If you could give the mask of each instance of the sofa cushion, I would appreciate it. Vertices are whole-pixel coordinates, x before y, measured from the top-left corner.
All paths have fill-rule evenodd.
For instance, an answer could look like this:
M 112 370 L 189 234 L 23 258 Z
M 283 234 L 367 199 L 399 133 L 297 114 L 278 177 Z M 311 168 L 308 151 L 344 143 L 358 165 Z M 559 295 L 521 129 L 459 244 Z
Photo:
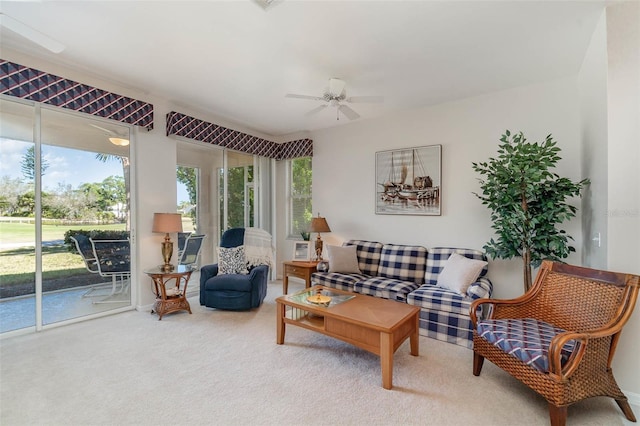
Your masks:
M 418 306 L 425 310 L 435 311 L 450 312 L 459 314 L 469 316 L 469 311 L 472 299 L 461 295 L 455 291 L 428 284 L 423 284 L 417 289 L 411 292 L 407 297 L 407 303 L 413 305 Z
M 312 274 L 312 283 L 315 285 L 320 285 L 346 291 L 354 291 L 354 287 L 357 282 L 368 278 L 370 277 L 362 274 L 348 274 L 324 272 L 317 272 Z
M 362 281 L 355 282 L 354 291 L 356 292 L 381 298 L 405 302 L 408 294 L 420 286 L 416 283 L 387 278 L 373 277 Z
M 442 247 L 438 247 L 429 249 L 426 262 L 425 284 L 437 285 L 439 275 L 451 254 L 455 252 L 470 259 L 474 259 L 483 261 L 487 261 L 487 259 L 483 252 L 472 249 Z M 488 265 L 486 265 L 480 273 L 479 277 L 485 276 L 488 271 Z
M 471 259 L 454 252 L 445 263 L 445 266 L 440 273 L 437 281 L 437 285 L 457 292 L 462 295 L 466 295 L 468 287 L 477 280 L 482 270 L 488 262 L 480 260 Z
M 335 272 L 348 274 L 351 273 L 361 273 L 359 268 L 357 254 L 356 255 L 357 247 L 355 246 L 336 246 L 328 245 L 327 248 L 329 264 L 329 272 Z
M 425 267 L 427 256 L 427 249 L 421 246 L 396 245 L 390 244 L 385 244 L 382 249 L 379 268 L 378 266 L 377 276 L 405 281 L 409 281 L 419 285 L 424 283 Z
M 377 275 L 383 243 L 361 240 L 349 240 L 343 243 L 343 246 L 350 246 L 355 245 L 360 270 L 363 275 L 373 276 Z
M 556 335 L 566 331 L 543 321 L 530 318 L 522 319 L 500 319 L 479 321 L 477 327 L 478 335 L 505 352 L 519 359 L 526 364 L 544 373 L 549 371 L 548 351 L 551 341 Z M 561 348 L 561 364 L 564 365 L 575 348 L 576 340 L 570 340 Z

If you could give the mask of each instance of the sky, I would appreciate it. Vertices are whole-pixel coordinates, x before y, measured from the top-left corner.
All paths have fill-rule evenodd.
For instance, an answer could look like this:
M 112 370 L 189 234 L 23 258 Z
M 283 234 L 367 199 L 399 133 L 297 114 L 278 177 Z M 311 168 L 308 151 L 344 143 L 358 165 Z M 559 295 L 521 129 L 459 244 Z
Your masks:
M 44 189 L 55 189 L 59 183 L 70 184 L 74 189 L 84 183 L 102 182 L 107 176 L 122 176 L 123 172 L 121 163 L 116 160 L 100 161 L 95 157 L 96 153 L 67 148 L 48 145 L 42 147 L 45 162 L 49 164 L 43 176 L 43 183 Z M 13 178 L 24 178 L 21 167 L 25 153 L 33 143 L 0 138 L 0 176 L 9 176 Z M 178 182 L 178 202 L 188 200 L 188 195 L 185 186 Z

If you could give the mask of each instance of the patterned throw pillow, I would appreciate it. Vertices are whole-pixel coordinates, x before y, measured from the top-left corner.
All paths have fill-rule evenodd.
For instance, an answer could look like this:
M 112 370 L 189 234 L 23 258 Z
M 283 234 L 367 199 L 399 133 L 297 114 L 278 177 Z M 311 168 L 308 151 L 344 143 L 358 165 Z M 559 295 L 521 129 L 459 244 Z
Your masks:
M 248 273 L 244 250 L 244 246 L 239 246 L 230 248 L 219 247 L 217 248 L 218 260 L 219 274 L 246 274 Z

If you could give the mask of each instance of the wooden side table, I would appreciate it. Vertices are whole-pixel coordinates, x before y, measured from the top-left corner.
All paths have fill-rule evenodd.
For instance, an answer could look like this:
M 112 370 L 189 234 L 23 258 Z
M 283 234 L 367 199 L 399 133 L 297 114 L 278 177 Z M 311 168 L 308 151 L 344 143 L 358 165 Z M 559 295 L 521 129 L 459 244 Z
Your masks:
M 288 277 L 291 276 L 303 279 L 305 280 L 305 288 L 309 288 L 311 285 L 311 276 L 314 271 L 315 273 L 318 262 L 316 261 L 285 261 L 283 264 L 283 294 L 287 294 L 288 288 Z
M 164 314 L 182 310 L 187 310 L 191 315 L 190 305 L 186 298 L 186 292 L 189 279 L 194 269 L 192 266 L 184 265 L 178 265 L 174 271 L 168 272 L 164 272 L 161 267 L 152 268 L 143 272 L 150 276 L 153 282 L 153 289 L 156 299 L 154 306 L 151 313 L 157 313 L 160 321 Z

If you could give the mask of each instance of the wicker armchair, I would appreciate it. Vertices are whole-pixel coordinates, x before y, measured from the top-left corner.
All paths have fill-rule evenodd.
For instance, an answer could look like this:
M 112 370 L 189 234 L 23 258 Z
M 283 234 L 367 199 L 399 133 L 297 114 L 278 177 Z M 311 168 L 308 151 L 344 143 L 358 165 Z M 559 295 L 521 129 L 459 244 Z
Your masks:
M 578 401 L 595 396 L 606 396 L 614 398 L 628 420 L 636 421 L 626 397 L 619 388 L 613 376 L 611 364 L 622 328 L 631 315 L 638 295 L 640 284 L 640 276 L 604 271 L 544 261 L 531 289 L 521 297 L 510 300 L 480 299 L 473 302 L 470 312 L 474 330 L 473 342 L 474 346 L 473 374 L 479 377 L 485 357 L 544 397 L 548 401 L 551 425 L 565 425 L 568 406 Z M 487 320 L 478 319 L 476 312 L 483 304 L 491 309 Z

